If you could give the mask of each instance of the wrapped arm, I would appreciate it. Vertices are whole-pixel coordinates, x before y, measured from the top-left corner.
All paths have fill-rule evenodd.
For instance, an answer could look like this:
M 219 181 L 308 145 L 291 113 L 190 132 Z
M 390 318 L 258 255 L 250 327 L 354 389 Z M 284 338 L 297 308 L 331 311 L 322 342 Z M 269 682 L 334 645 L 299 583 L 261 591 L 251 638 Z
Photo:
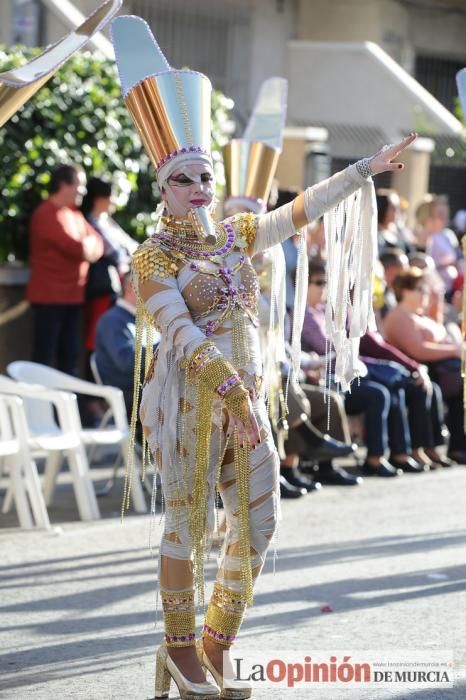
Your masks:
M 139 295 L 144 304 L 146 313 L 153 318 L 155 324 L 165 338 L 166 342 L 175 349 L 176 359 L 187 358 L 206 340 L 206 336 L 194 323 L 174 277 L 161 278 L 156 276 L 151 277 L 138 283 L 138 289 Z
M 298 229 L 322 216 L 356 191 L 371 180 L 361 175 L 358 169 L 358 164 L 353 164 L 329 178 L 307 189 L 292 202 L 264 215 L 259 217 L 256 236 L 252 246 L 251 254 L 253 255 L 281 242 L 295 233 Z

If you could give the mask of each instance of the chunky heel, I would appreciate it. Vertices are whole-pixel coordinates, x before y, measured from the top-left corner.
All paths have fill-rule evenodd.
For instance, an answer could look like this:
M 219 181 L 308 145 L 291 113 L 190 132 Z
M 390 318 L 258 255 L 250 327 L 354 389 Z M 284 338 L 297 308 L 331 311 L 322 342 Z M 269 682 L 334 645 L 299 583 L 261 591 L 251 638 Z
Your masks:
M 205 669 L 209 671 L 220 689 L 220 700 L 248 700 L 252 694 L 252 686 L 248 683 L 244 681 L 237 681 L 233 680 L 225 681 L 221 674 L 217 671 L 204 650 L 202 638 L 196 642 L 198 658 Z
M 185 678 L 169 655 L 165 644 L 162 644 L 157 651 L 156 660 L 155 695 L 155 700 L 169 697 L 170 685 L 172 678 L 178 689 L 181 700 L 217 700 L 219 697 L 219 689 L 216 685 L 206 681 L 202 683 L 194 683 Z
M 164 646 L 160 646 L 157 652 L 156 657 L 155 691 L 155 700 L 169 697 L 169 693 L 171 680 L 171 675 L 167 668 L 167 651 Z

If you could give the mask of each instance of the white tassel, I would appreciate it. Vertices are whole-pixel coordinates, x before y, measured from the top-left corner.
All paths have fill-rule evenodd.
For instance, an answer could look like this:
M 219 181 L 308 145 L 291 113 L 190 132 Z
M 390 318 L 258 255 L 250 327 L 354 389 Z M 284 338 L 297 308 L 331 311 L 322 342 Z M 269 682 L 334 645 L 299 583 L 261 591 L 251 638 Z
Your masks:
M 306 306 L 308 282 L 308 266 L 307 247 L 305 233 L 305 228 L 299 232 L 299 239 L 295 286 L 295 302 L 293 312 L 293 320 L 291 346 L 291 381 L 297 384 L 301 357 L 301 336 Z
M 326 330 L 335 352 L 335 378 L 344 392 L 348 389 L 352 380 L 358 376 L 359 341 L 368 329 L 372 329 L 375 323 L 372 305 L 372 272 L 376 259 L 377 225 L 377 216 L 375 192 L 372 182 L 369 182 L 358 191 L 343 201 L 333 210 L 327 213 L 324 218 L 326 237 L 328 291 L 326 317 Z

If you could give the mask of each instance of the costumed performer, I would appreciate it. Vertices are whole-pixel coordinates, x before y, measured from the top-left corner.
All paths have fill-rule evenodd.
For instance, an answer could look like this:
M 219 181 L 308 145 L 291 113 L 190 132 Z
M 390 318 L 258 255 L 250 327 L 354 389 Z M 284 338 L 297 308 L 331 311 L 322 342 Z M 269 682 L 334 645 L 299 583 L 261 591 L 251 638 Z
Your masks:
M 206 682 L 200 661 L 213 675 L 223 698 L 249 698 L 250 687 L 227 687 L 222 671 L 223 653 L 235 641 L 247 604 L 251 604 L 253 585 L 260 573 L 277 521 L 278 462 L 264 400 L 256 304 L 260 286 L 251 259 L 325 213 L 330 234 L 329 264 L 337 279 L 330 291 L 330 332 L 336 351 L 336 362 L 343 386 L 353 378 L 358 340 L 371 320 L 371 270 L 376 251 L 376 215 L 372 174 L 403 167 L 391 161 L 415 139 L 415 134 L 350 167 L 306 191 L 288 205 L 264 215 L 240 214 L 217 224 L 210 216 L 214 198 L 214 176 L 210 151 L 210 80 L 196 71 L 172 69 L 144 21 L 136 17 L 120 17 L 113 21 L 112 32 L 125 102 L 154 165 L 165 208 L 158 229 L 133 255 L 133 268 L 138 299 L 138 338 L 144 325 L 162 333 L 158 353 L 148 367 L 141 400 L 140 417 L 150 449 L 161 476 L 166 506 L 164 531 L 160 549 L 160 584 L 166 640 L 157 652 L 156 697 L 166 697 L 173 677 L 183 698 L 218 697 L 217 685 Z M 203 592 L 203 557 L 213 522 L 215 484 L 219 484 L 228 523 L 225 544 L 196 655 L 195 590 Z M 345 328 L 350 286 L 353 310 L 349 337 Z M 301 289 L 298 265 L 297 302 L 304 309 L 307 290 Z M 295 333 L 300 321 L 299 307 L 294 319 Z M 300 268 L 308 266 L 306 255 Z

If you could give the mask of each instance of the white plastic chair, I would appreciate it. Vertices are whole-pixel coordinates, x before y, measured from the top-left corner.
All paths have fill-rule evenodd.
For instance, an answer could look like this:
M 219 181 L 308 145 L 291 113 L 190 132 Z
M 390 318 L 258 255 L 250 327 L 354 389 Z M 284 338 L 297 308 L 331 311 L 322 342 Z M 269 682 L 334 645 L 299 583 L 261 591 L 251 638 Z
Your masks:
M 36 363 L 24 361 L 16 361 L 8 365 L 7 369 L 10 376 L 19 381 L 35 384 L 40 384 L 46 387 L 81 394 L 101 397 L 107 402 L 111 410 L 114 421 L 114 426 L 105 428 L 91 429 L 80 427 L 81 442 L 88 447 L 108 445 L 119 445 L 125 465 L 127 464 L 129 443 L 129 429 L 122 390 L 114 387 L 98 385 L 79 379 L 47 366 Z M 132 483 L 132 494 L 133 504 L 136 512 L 147 512 L 147 505 L 140 479 L 135 474 Z M 137 458 L 133 462 L 137 464 Z
M 76 396 L 65 392 L 47 389 L 41 386 L 17 382 L 4 376 L 0 376 L 0 393 L 18 396 L 23 399 L 27 422 L 28 436 L 27 444 L 32 456 L 46 456 L 43 492 L 46 505 L 50 505 L 54 491 L 56 479 L 64 456 L 68 459 L 79 515 L 82 520 L 91 520 L 100 518 L 100 513 L 91 477 L 86 453 L 81 441 L 80 426 L 81 426 Z
M 104 384 L 101 377 L 100 373 L 98 369 L 96 358 L 96 353 L 92 351 L 89 358 L 89 362 L 92 374 L 96 383 L 100 385 Z
M 9 479 L 8 486 L 1 513 L 6 513 L 14 500 L 19 521 L 20 527 L 24 529 L 32 529 L 34 526 L 48 530 L 51 526 L 41 488 L 40 480 L 36 464 L 32 458 L 28 445 L 28 431 L 23 402 L 19 396 L 0 395 L 0 460 L 6 469 Z

